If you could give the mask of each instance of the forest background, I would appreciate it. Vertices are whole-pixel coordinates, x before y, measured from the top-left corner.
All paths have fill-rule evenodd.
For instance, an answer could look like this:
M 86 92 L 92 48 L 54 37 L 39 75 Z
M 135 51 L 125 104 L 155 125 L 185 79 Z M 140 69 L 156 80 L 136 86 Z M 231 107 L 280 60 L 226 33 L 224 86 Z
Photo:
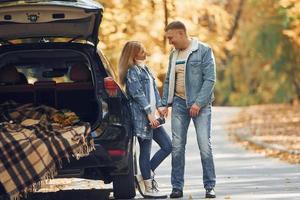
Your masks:
M 215 105 L 243 106 L 256 104 L 285 103 L 298 104 L 300 97 L 300 59 L 299 55 L 300 45 L 300 0 L 294 0 L 115 0 L 109 1 L 97 0 L 105 7 L 103 20 L 100 30 L 100 47 L 105 53 L 114 68 L 117 68 L 118 61 L 123 45 L 129 40 L 138 40 L 144 44 L 149 54 L 147 61 L 157 77 L 157 83 L 161 89 L 167 69 L 168 57 L 171 47 L 164 36 L 164 27 L 173 20 L 180 20 L 186 24 L 190 36 L 195 37 L 211 46 L 215 54 L 217 65 L 217 77 Z

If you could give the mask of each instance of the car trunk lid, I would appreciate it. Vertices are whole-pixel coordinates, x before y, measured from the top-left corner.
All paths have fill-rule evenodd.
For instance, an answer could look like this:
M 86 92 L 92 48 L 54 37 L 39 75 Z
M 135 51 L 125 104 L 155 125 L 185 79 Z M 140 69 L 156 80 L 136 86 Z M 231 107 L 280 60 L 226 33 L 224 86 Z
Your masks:
M 103 9 L 102 5 L 90 0 L 66 0 L 62 1 L 44 0 L 32 0 L 14 1 L 0 0 L 0 39 L 2 44 L 13 44 L 8 41 L 20 39 L 30 39 L 28 41 L 34 42 L 49 38 L 71 38 L 71 40 L 78 39 L 85 40 L 91 43 L 96 47 L 98 42 L 98 35 L 99 27 L 101 22 Z

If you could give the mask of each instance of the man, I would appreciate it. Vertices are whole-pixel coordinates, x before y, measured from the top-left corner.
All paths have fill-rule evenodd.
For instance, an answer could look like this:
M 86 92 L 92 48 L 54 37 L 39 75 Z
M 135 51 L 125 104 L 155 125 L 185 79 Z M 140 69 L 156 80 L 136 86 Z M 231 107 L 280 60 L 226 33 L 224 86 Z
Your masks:
M 185 148 L 188 128 L 191 119 L 193 120 L 196 130 L 198 146 L 200 151 L 203 173 L 203 181 L 206 192 L 206 198 L 216 198 L 214 190 L 216 177 L 215 172 L 210 139 L 211 131 L 211 104 L 214 98 L 213 92 L 216 79 L 216 69 L 214 56 L 211 48 L 207 45 L 194 39 L 190 39 L 187 34 L 186 27 L 182 22 L 174 21 L 165 28 L 165 35 L 171 45 L 175 48 L 171 53 L 169 60 L 169 65 L 167 75 L 164 83 L 163 92 L 162 103 L 165 107 L 160 114 L 167 115 L 168 110 L 167 106 L 172 106 L 172 143 L 173 147 L 172 154 L 172 167 L 171 182 L 173 188 L 169 198 L 179 198 L 183 196 L 185 158 Z

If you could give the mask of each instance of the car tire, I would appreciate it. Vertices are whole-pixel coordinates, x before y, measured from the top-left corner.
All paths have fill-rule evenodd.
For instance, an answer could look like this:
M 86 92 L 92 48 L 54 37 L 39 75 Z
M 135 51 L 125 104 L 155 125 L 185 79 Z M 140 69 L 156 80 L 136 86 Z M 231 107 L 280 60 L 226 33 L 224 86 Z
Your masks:
M 135 172 L 136 160 L 132 150 L 132 148 L 128 157 L 128 161 L 129 165 L 128 164 L 129 169 L 128 174 L 124 175 L 120 175 L 116 176 L 113 177 L 113 190 L 114 198 L 117 199 L 131 199 L 135 197 L 136 195 L 136 190 L 134 178 Z

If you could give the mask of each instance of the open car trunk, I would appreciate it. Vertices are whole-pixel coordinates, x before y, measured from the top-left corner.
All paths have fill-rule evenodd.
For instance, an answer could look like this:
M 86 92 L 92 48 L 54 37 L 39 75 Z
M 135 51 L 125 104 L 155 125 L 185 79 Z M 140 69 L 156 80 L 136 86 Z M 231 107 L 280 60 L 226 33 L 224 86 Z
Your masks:
M 31 103 L 36 106 L 43 105 L 49 106 L 59 110 L 67 109 L 73 112 L 83 121 L 88 122 L 92 125 L 97 121 L 100 114 L 100 109 L 97 102 L 93 77 L 93 70 L 87 57 L 79 51 L 66 49 L 56 50 L 47 49 L 41 50 L 24 50 L 16 51 L 0 55 L 0 104 L 9 101 L 13 101 L 19 104 L 24 104 Z M 14 74 L 5 72 L 7 67 L 17 69 L 18 73 L 26 77 L 27 82 L 17 83 L 14 79 Z

